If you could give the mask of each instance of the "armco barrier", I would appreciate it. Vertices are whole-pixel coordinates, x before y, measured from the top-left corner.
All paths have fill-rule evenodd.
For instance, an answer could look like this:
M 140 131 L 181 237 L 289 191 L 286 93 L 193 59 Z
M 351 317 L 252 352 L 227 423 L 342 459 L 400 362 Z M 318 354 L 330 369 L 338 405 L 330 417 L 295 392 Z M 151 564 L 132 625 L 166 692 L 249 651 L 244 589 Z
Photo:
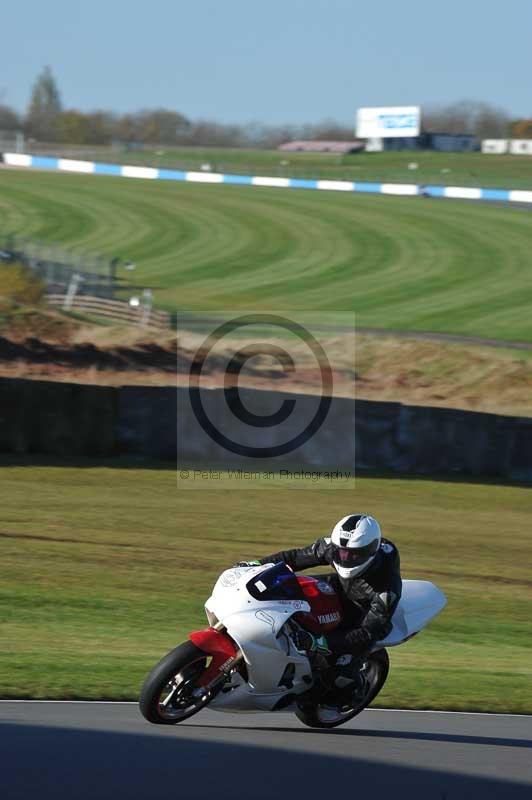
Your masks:
M 532 419 L 510 417 L 450 409 L 408 406 L 400 404 L 335 398 L 330 409 L 336 424 L 327 427 L 326 438 L 320 439 L 319 433 L 308 442 L 296 463 L 306 469 L 338 467 L 411 474 L 461 476 L 532 482 Z M 177 454 L 177 410 L 189 407 L 178 395 L 188 390 L 169 387 L 104 387 L 0 378 L 0 453 L 106 457 L 125 455 L 175 461 Z M 232 463 L 225 452 L 220 451 L 208 436 L 192 432 L 199 429 L 183 417 L 179 423 L 189 432 L 182 443 L 184 461 L 214 466 Z M 282 393 L 245 389 L 244 402 L 252 404 L 257 413 L 279 407 L 285 397 Z M 223 390 L 210 390 L 208 404 L 219 416 L 232 414 L 223 398 Z M 352 430 L 355 408 L 357 421 L 354 427 L 356 464 L 349 463 L 345 442 L 346 430 Z M 300 404 L 310 400 L 303 395 L 291 395 Z M 231 430 L 231 417 L 226 417 L 224 430 Z
M 532 203 L 532 191 L 476 188 L 452 186 L 360 182 L 238 175 L 207 172 L 183 171 L 134 166 L 127 166 L 21 154 L 5 153 L 2 158 L 8 166 L 29 167 L 78 173 L 158 180 L 182 181 L 209 184 L 223 184 L 246 185 L 267 187 L 367 193 L 402 196 L 426 196 L 481 200 Z

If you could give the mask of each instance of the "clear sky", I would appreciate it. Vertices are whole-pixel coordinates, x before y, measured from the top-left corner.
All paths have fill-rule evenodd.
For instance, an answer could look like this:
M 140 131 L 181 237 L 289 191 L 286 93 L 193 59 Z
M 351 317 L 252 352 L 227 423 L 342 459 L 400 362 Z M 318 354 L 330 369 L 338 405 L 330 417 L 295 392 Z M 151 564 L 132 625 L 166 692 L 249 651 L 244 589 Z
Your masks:
M 351 124 L 356 108 L 363 105 L 442 104 L 465 98 L 491 102 L 518 116 L 532 116 L 532 0 L 513 0 L 507 3 L 488 0 L 333 0 L 175 0 L 89 0 L 30 0 L 6 3 L 2 11 L 2 31 L 0 53 L 0 100 L 21 111 L 26 108 L 33 79 L 46 63 L 51 66 L 60 87 L 64 106 L 86 110 L 102 108 L 121 112 L 151 107 L 168 107 L 193 118 L 209 118 L 227 122 L 259 121 L 264 123 L 313 122 L 329 117 Z

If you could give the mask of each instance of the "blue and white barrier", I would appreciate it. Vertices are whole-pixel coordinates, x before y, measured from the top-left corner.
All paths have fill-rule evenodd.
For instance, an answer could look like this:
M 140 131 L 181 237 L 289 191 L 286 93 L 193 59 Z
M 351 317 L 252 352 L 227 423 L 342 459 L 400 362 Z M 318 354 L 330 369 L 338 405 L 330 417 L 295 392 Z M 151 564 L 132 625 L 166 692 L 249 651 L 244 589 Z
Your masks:
M 426 196 L 480 200 L 532 203 L 532 191 L 476 188 L 453 186 L 358 182 L 330 180 L 322 180 L 212 173 L 213 172 L 183 171 L 135 166 L 120 165 L 20 154 L 6 153 L 2 156 L 5 164 L 12 166 L 57 170 L 78 173 L 158 180 L 182 181 L 201 183 L 247 185 L 281 188 L 355 192 L 402 196 Z

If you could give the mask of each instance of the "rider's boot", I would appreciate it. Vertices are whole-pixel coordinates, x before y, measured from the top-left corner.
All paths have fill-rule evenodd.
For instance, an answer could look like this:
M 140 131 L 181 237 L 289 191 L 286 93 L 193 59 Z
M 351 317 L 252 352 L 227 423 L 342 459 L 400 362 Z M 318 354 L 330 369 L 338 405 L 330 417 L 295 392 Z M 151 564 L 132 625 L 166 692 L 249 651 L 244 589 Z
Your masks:
M 362 700 L 366 695 L 368 687 L 368 682 L 364 667 L 365 661 L 364 657 L 345 654 L 337 657 L 334 667 L 335 676 L 334 685 L 339 689 L 349 690 L 352 694 L 354 698 Z

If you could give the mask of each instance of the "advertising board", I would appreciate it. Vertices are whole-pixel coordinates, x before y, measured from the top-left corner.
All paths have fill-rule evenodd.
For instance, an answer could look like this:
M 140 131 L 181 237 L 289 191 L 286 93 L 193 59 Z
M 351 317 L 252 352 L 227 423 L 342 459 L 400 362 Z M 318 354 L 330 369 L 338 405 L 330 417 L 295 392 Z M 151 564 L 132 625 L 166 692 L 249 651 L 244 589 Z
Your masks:
M 357 138 L 364 138 L 417 137 L 420 132 L 421 110 L 419 106 L 406 106 L 404 107 L 368 107 L 358 109 L 357 116 L 356 134 Z

